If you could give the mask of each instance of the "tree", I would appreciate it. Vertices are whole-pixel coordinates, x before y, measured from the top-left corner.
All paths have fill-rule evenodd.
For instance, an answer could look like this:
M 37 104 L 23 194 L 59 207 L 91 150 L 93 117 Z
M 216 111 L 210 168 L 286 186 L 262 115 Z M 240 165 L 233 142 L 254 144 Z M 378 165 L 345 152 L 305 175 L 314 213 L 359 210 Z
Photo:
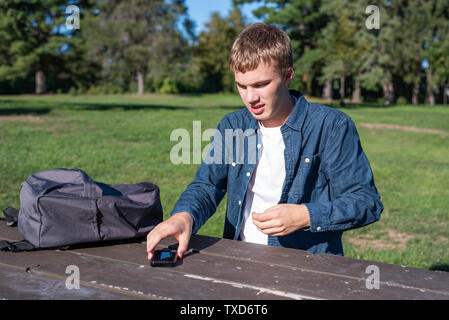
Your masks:
M 321 31 L 327 24 L 329 20 L 329 14 L 321 9 L 323 1 L 301 0 L 280 1 L 276 0 L 265 0 L 262 5 L 252 13 L 257 17 L 264 20 L 264 22 L 274 24 L 282 28 L 291 37 L 294 65 L 296 75 L 291 84 L 309 94 L 313 94 L 313 87 L 314 80 L 321 76 L 321 72 L 324 65 L 323 60 L 323 53 L 319 45 L 319 40 L 321 35 Z M 326 99 L 331 99 L 331 82 L 324 79 L 323 97 Z M 239 4 L 258 2 L 258 0 L 233 0 L 234 4 Z M 323 80 L 318 83 L 323 84 Z
M 328 12 L 330 19 L 326 27 L 322 29 L 321 35 L 319 41 L 319 47 L 322 53 L 322 58 L 325 64 L 322 78 L 327 81 L 331 81 L 334 79 L 340 79 L 340 98 L 341 104 L 344 104 L 346 79 L 350 77 L 354 79 L 354 86 L 352 101 L 359 104 L 361 100 L 361 75 L 364 71 L 363 64 L 366 55 L 372 49 L 373 45 L 370 40 L 365 35 L 364 17 L 362 13 L 360 3 L 356 1 L 325 1 L 320 9 L 324 12 Z
M 143 95 L 145 88 L 145 77 L 151 63 L 157 63 L 175 54 L 176 50 L 183 46 L 182 35 L 177 26 L 179 19 L 186 14 L 187 10 L 184 4 L 184 0 L 154 0 L 150 1 L 142 0 L 132 0 L 128 1 L 118 0 L 104 0 L 90 13 L 85 24 L 89 31 L 86 35 L 89 48 L 92 56 L 100 58 L 104 69 L 118 73 L 122 70 L 135 70 L 138 84 L 138 94 Z
M 239 8 L 235 6 L 229 13 L 227 17 L 221 17 L 218 12 L 212 13 L 210 19 L 206 24 L 206 29 L 199 34 L 195 52 L 195 56 L 200 67 L 200 71 L 204 78 L 203 90 L 212 92 L 223 91 L 233 92 L 235 86 L 233 76 L 229 68 L 229 53 L 232 47 L 234 41 L 245 26 L 244 18 Z
M 365 27 L 364 30 L 367 42 L 372 44 L 371 48 L 363 57 L 362 73 L 360 77 L 362 86 L 370 90 L 375 90 L 380 87 L 382 89 L 384 104 L 389 105 L 393 103 L 395 97 L 394 76 L 397 72 L 398 66 L 398 58 L 401 54 L 397 45 L 398 41 L 401 37 L 398 31 L 401 22 L 397 15 L 401 8 L 401 4 L 396 3 L 392 1 L 384 1 L 378 5 L 380 16 L 380 29 L 368 30 Z M 368 5 L 369 1 L 361 0 L 360 7 L 365 9 Z
M 449 88 L 449 24 L 441 24 L 439 30 L 438 35 L 429 47 L 428 51 L 428 55 L 430 63 L 433 67 L 435 79 L 438 85 L 442 87 L 443 99 L 443 103 L 448 104 Z M 449 17 L 445 20 L 448 21 Z
M 70 85 L 83 90 L 99 84 L 102 78 L 101 69 L 101 64 L 97 61 L 90 58 L 86 41 L 82 34 L 85 30 L 84 26 L 79 30 L 72 32 L 71 37 L 67 41 L 66 49 L 63 56 L 63 62 L 58 71 L 59 73 L 58 78 L 65 77 L 70 78 Z
M 435 92 L 441 87 L 447 88 L 449 75 L 448 67 L 449 47 L 449 7 L 447 1 L 435 0 L 431 1 L 423 1 L 422 9 L 424 16 L 424 22 L 426 26 L 422 31 L 425 44 L 424 56 L 428 65 L 425 70 L 426 78 L 426 103 L 433 105 L 436 103 Z
M 422 65 L 424 57 L 424 40 L 422 36 L 425 26 L 424 16 L 422 13 L 421 0 L 409 0 L 407 6 L 403 6 L 400 14 L 401 22 L 397 31 L 402 36 L 397 38 L 397 42 L 396 44 L 401 53 L 397 58 L 397 62 L 398 68 L 397 72 L 404 82 L 412 87 L 411 101 L 415 105 L 419 103 L 419 94 L 422 77 Z
M 61 64 L 62 49 L 67 39 L 62 33 L 62 26 L 65 21 L 65 8 L 68 1 L 56 0 L 38 0 L 32 1 L 18 0 L 12 1 L 4 0 L 0 0 L 0 80 L 15 80 L 19 78 L 25 78 L 30 74 L 34 74 L 35 80 L 35 94 L 41 94 L 46 92 L 46 82 L 47 74 L 52 68 Z

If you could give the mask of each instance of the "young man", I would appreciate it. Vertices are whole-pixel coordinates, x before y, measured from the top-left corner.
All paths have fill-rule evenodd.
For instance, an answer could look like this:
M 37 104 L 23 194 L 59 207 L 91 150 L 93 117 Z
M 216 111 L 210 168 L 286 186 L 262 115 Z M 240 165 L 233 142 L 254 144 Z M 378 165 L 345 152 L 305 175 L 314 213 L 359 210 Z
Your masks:
M 288 86 L 294 75 L 290 40 L 286 33 L 276 27 L 258 23 L 245 28 L 234 43 L 230 56 L 230 67 L 235 76 L 235 82 L 246 108 L 226 115 L 219 124 L 211 146 L 210 157 L 199 168 L 193 181 L 181 195 L 169 219 L 158 225 L 147 237 L 148 260 L 152 257 L 155 247 L 164 238 L 173 236 L 179 241 L 178 252 L 180 258 L 186 250 L 192 233 L 196 233 L 215 211 L 227 191 L 228 195 L 224 238 L 307 250 L 312 253 L 326 253 L 343 255 L 341 236 L 343 231 L 361 227 L 377 221 L 380 217 L 383 207 L 373 179 L 371 168 L 361 146 L 355 125 L 349 117 L 340 111 L 308 102 L 298 91 L 289 91 Z M 225 139 L 230 133 L 245 132 L 244 155 L 240 157 L 237 151 L 243 148 L 234 144 L 236 139 Z M 257 148 L 251 148 L 250 137 L 257 137 Z

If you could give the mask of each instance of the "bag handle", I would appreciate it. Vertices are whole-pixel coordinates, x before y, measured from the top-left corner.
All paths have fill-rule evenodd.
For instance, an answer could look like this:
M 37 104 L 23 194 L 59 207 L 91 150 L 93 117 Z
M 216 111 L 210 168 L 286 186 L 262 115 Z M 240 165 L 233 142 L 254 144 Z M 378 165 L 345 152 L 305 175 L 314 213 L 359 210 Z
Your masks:
M 81 196 L 84 197 L 97 197 L 102 195 L 102 191 L 86 173 L 80 169 L 53 169 L 32 174 L 26 181 L 32 189 L 38 191 L 41 196 L 69 184 L 82 186 L 83 190 Z

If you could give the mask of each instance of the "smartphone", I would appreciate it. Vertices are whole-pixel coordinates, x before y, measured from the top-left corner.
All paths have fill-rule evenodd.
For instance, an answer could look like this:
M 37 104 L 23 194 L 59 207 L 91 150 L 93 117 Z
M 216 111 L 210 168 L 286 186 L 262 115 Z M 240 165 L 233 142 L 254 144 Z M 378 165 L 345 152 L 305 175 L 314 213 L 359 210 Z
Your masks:
M 175 266 L 178 259 L 177 258 L 177 250 L 164 249 L 162 250 L 155 250 L 155 251 L 152 258 L 150 263 L 152 267 L 173 267 Z

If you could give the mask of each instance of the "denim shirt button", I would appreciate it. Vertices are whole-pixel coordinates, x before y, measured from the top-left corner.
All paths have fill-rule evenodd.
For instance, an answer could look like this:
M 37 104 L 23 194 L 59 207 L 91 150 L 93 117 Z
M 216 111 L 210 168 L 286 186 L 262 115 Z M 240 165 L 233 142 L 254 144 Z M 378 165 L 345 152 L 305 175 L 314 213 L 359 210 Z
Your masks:
M 242 205 L 242 201 L 241 201 L 238 202 L 240 207 Z
M 250 171 L 249 173 L 248 171 L 246 175 L 248 176 L 246 177 L 248 177 L 252 176 L 251 175 Z
M 316 231 L 321 231 L 321 227 L 319 225 L 316 229 Z
M 232 162 L 232 167 L 235 167 L 236 165 L 236 163 L 234 162 Z
M 310 163 L 310 158 L 306 158 L 305 161 L 306 163 Z

